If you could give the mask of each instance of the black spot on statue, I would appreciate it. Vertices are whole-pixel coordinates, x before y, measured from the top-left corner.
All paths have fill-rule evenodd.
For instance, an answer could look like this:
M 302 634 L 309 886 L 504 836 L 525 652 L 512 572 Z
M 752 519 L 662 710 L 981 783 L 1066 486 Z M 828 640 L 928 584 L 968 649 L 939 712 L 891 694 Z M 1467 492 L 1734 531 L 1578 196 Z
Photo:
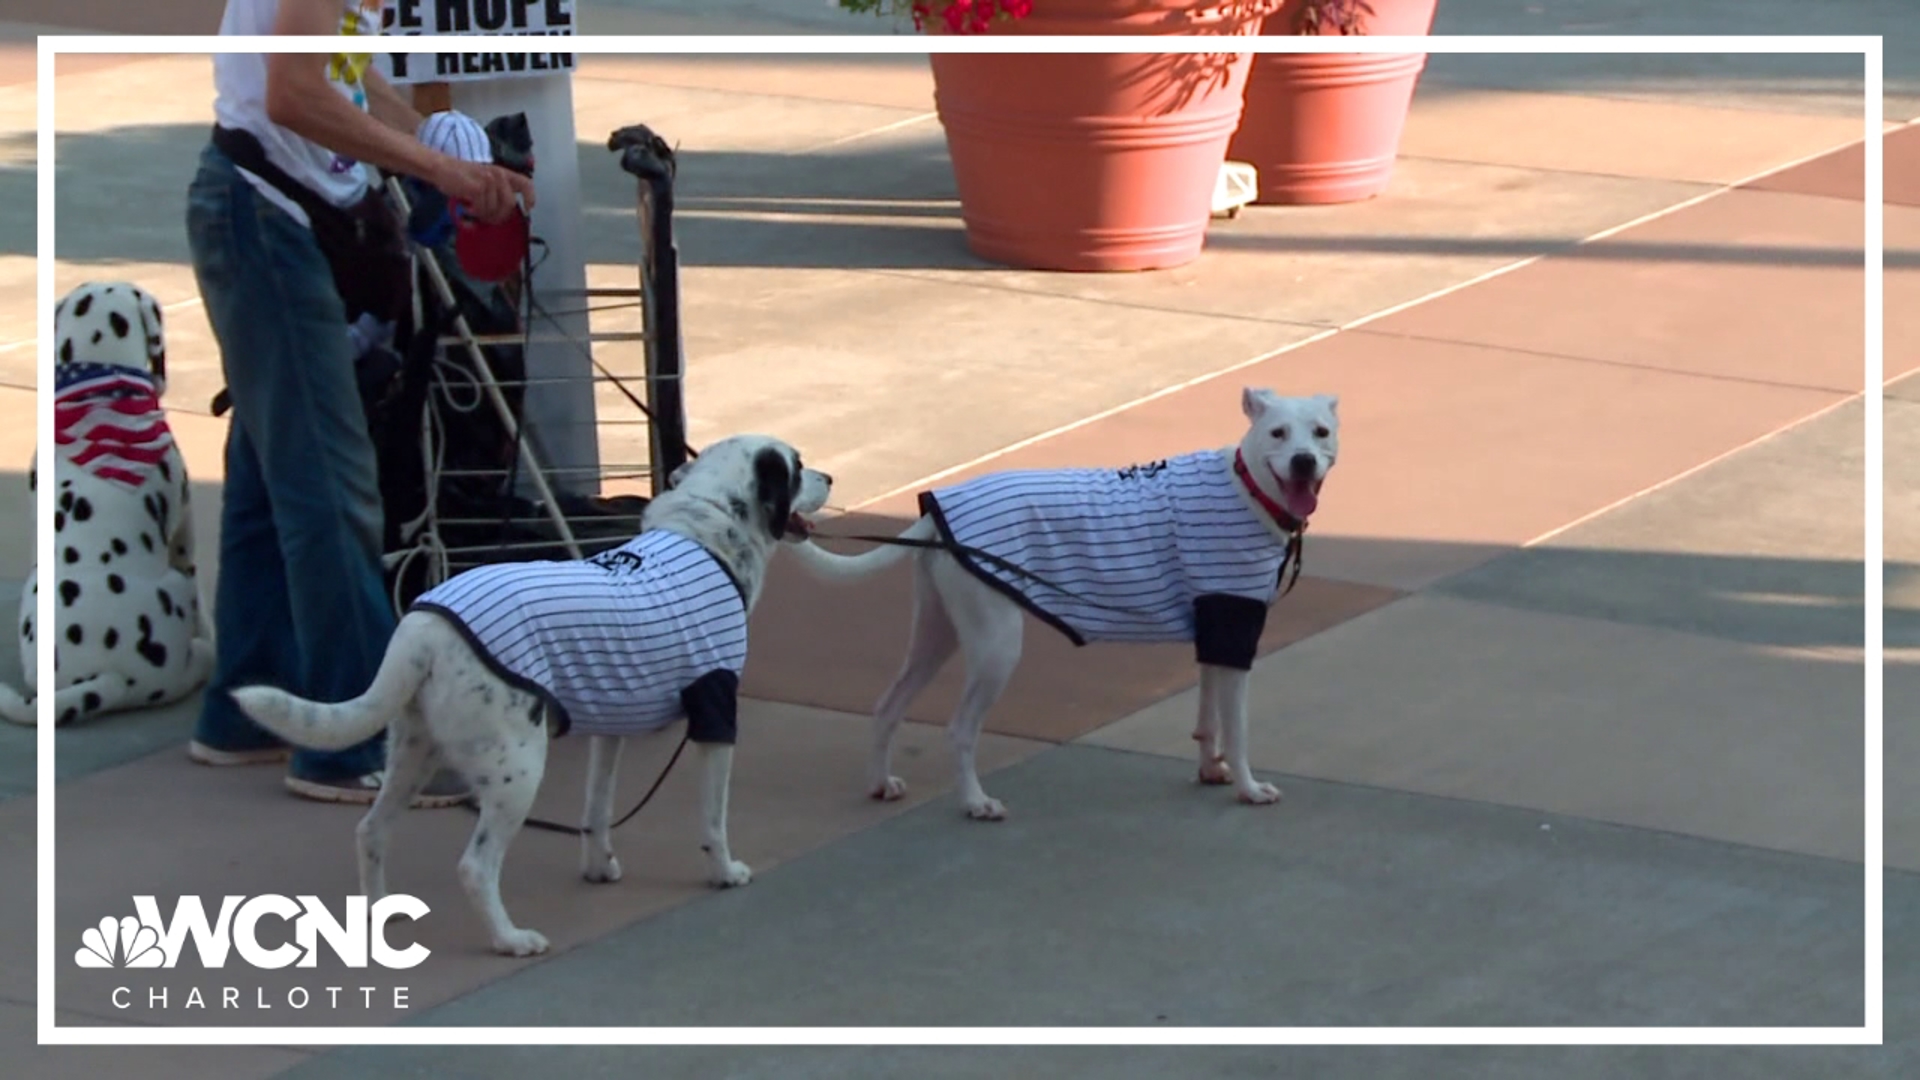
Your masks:
M 86 692 L 83 697 L 82 707 L 85 712 L 92 712 L 96 711 L 101 707 L 102 701 L 99 695 L 93 692 Z
M 63 549 L 63 561 L 69 565 L 77 563 L 80 559 L 80 555 L 76 548 L 69 546 Z
M 55 521 L 57 533 L 64 530 L 65 520 L 65 513 L 60 511 L 56 511 Z
M 170 595 L 163 587 L 155 591 L 162 610 L 163 614 L 170 616 L 174 614 L 174 604 Z
M 125 580 L 118 574 L 109 574 L 107 578 L 108 586 L 111 592 L 118 594 L 124 592 L 125 588 Z
M 153 666 L 164 667 L 168 656 L 168 651 L 164 645 L 151 640 L 153 632 L 153 624 L 148 615 L 140 615 L 137 624 L 140 635 L 135 647 L 139 655 Z
M 83 497 L 76 499 L 71 512 L 75 521 L 84 522 L 90 519 L 93 513 L 93 509 L 89 500 Z
M 148 552 L 153 552 L 155 548 L 154 542 L 151 536 L 145 532 L 140 533 L 140 540 L 144 549 Z
M 69 642 L 77 646 L 83 643 L 84 639 L 84 631 L 80 624 L 76 623 L 68 625 L 66 633 L 66 637 Z
M 78 712 L 76 708 L 70 707 L 61 713 L 57 721 L 57 726 L 63 726 L 71 723 L 77 718 Z
M 94 297 L 93 293 L 89 292 L 84 294 L 76 301 L 74 309 L 74 316 L 77 318 L 85 316 L 90 309 Z
M 59 500 L 58 505 L 61 510 L 70 510 L 73 505 L 75 495 L 69 490 L 63 492 Z
M 73 362 L 74 351 L 72 339 L 68 338 L 62 342 L 60 350 L 60 361 L 63 363 L 69 363 Z
M 116 628 L 109 628 L 105 633 L 103 639 L 103 643 L 106 648 L 111 649 L 116 647 L 119 639 L 119 635 Z
M 69 606 L 76 602 L 81 594 L 81 587 L 78 582 L 70 579 L 61 582 L 59 587 L 62 600 L 64 605 Z
M 161 689 L 155 689 L 148 694 L 147 699 L 148 702 L 156 702 L 162 699 L 165 695 L 165 691 Z
M 128 547 L 125 541 L 120 538 L 116 537 L 110 542 L 114 555 L 124 555 L 128 552 Z
M 112 312 L 109 316 L 109 324 L 116 337 L 124 339 L 130 330 L 130 323 L 120 312 Z

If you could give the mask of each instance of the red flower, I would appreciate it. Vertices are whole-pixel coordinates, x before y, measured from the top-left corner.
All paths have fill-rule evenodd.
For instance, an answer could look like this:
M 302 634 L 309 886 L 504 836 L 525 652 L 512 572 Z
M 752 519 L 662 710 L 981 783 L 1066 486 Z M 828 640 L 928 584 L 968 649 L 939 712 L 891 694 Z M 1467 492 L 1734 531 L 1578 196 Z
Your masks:
M 1026 17 L 1032 13 L 1033 5 L 1033 0 L 1001 0 L 1002 10 L 1011 18 L 1017 19 Z

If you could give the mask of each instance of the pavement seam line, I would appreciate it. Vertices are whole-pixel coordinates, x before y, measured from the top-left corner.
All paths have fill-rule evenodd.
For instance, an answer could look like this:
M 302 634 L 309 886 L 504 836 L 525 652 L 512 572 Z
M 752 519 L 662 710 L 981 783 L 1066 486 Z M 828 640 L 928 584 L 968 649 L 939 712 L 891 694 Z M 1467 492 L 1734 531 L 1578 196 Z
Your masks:
M 907 128 L 938 117 L 936 110 L 918 113 L 871 129 L 836 138 L 795 151 L 790 151 L 788 156 L 800 156 L 816 153 Z
M 1795 383 L 1763 378 L 1663 367 L 1653 364 L 1552 352 L 1532 348 L 1467 341 L 1425 334 L 1364 329 L 1356 332 L 1365 336 L 1431 344 L 1470 347 L 1558 362 L 1614 368 L 1686 379 L 1696 379 L 1717 383 L 1823 394 L 1849 394 L 1854 392 L 1842 387 Z
M 1866 391 L 1850 393 L 1808 414 L 1787 422 L 1672 475 L 1596 509 L 1520 544 L 1519 548 L 1523 550 L 1537 546 L 1648 495 L 1653 494 L 1753 448 L 1832 413 L 1866 397 Z M 1882 390 L 1895 381 L 1897 377 L 1883 380 Z
M 887 500 L 922 489 L 938 481 L 1154 401 L 1265 362 L 1326 339 L 1484 283 L 1529 266 L 1676 213 L 1777 174 L 1865 142 L 1865 134 L 1697 194 L 1666 207 L 1596 232 L 1557 251 L 1530 256 L 1277 348 L 1147 394 L 1028 437 L 956 465 L 920 478 L 848 507 L 847 513 L 857 512 Z
M 1423 71 L 1422 83 L 1446 87 L 1458 91 L 1478 91 L 1489 93 L 1577 99 L 1600 103 L 1666 106 L 1736 114 L 1757 115 L 1796 119 L 1854 119 L 1854 114 L 1771 108 L 1733 103 L 1724 98 L 1719 101 L 1686 100 L 1678 96 L 1687 92 L 1675 89 L 1672 96 L 1647 97 L 1596 90 L 1539 89 L 1518 85 L 1479 81 L 1470 76 L 1454 77 L 1443 75 L 1435 77 Z M 1860 115 L 1864 118 L 1865 86 L 1864 81 L 1855 88 L 1861 96 Z M 1903 93 L 1883 87 L 1882 98 L 1907 96 Z M 1552 36 L 1583 36 L 1578 33 Z M 1778 54 L 1806 56 L 1814 54 Z M 1548 54 L 1523 54 L 1533 56 Z

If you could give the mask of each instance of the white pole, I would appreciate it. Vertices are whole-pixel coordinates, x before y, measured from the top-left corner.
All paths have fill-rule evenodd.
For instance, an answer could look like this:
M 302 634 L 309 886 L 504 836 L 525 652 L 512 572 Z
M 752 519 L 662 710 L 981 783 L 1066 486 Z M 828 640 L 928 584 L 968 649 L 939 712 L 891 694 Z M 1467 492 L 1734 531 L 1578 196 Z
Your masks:
M 381 55 L 381 68 L 396 84 L 434 87 L 445 92 L 449 105 L 485 125 L 500 116 L 525 113 L 533 142 L 536 204 L 531 218 L 531 232 L 545 244 L 535 251 L 534 298 L 548 315 L 534 314 L 525 353 L 528 381 L 524 401 L 527 434 L 553 472 L 557 489 L 583 494 L 599 493 L 599 458 L 589 320 L 585 312 L 586 261 L 580 214 L 581 189 L 572 97 L 572 56 L 564 52 L 576 25 L 577 0 L 397 0 L 384 8 L 386 34 L 445 36 L 447 54 Z M 557 53 L 537 56 L 467 52 L 485 43 L 461 39 L 476 34 L 533 34 L 554 36 Z
M 531 223 L 532 234 L 545 242 L 544 250 L 536 250 L 535 298 L 552 318 L 535 314 L 526 355 L 528 379 L 524 405 L 529 432 L 542 449 L 544 458 L 556 471 L 556 487 L 581 494 L 597 494 L 599 459 L 588 320 L 583 292 L 587 284 L 585 248 L 581 238 L 581 191 L 570 73 L 544 76 L 455 82 L 450 87 L 453 107 L 485 123 L 500 115 L 526 113 L 535 151 L 535 203 Z

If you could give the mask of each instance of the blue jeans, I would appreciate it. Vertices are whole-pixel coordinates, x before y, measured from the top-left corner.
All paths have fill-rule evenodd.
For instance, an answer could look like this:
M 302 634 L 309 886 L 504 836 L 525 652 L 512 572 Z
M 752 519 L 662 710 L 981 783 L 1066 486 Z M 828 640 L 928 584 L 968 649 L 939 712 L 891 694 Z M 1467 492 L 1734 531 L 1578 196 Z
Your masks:
M 314 700 L 337 703 L 357 696 L 371 684 L 396 623 L 380 565 L 383 519 L 375 454 L 359 397 L 345 311 L 326 263 L 309 229 L 259 194 L 221 152 L 208 145 L 189 190 L 186 219 L 194 272 L 221 355 L 232 406 L 225 464 L 218 578 L 213 616 L 218 656 L 194 737 L 216 750 L 243 751 L 277 746 L 279 740 L 244 716 L 227 692 L 236 685 L 267 683 Z M 384 764 L 384 735 L 332 754 L 295 750 L 290 767 L 295 776 L 324 783 L 364 775 Z

